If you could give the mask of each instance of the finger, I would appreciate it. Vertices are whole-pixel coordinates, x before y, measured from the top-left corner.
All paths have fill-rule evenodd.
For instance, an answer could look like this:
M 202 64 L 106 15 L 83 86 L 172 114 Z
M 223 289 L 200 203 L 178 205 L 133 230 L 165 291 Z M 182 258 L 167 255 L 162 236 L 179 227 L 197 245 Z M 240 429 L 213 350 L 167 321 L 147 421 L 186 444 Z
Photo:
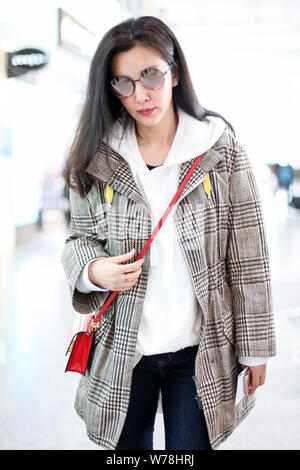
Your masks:
M 141 272 L 141 268 L 140 267 L 137 271 L 133 272 L 121 273 L 123 284 L 126 288 L 127 287 L 131 288 L 138 278 Z
M 135 274 L 131 272 L 127 272 L 125 273 L 121 273 L 121 280 L 122 280 L 124 284 L 128 285 L 128 283 L 130 283 L 133 279 L 134 275 Z
M 142 258 L 136 261 L 135 262 L 120 266 L 120 272 L 123 273 L 128 273 L 133 272 L 137 270 L 142 266 L 144 262 L 144 258 Z
M 125 262 L 133 256 L 135 255 L 135 251 L 134 247 L 131 251 L 121 255 L 118 255 L 110 257 L 112 259 L 116 262 L 119 263 Z
M 261 375 L 259 381 L 259 385 L 264 385 L 265 381 L 265 375 Z
M 123 286 L 118 290 L 121 290 L 126 291 L 131 289 L 134 283 L 131 278 L 131 274 L 122 274 L 121 285 Z

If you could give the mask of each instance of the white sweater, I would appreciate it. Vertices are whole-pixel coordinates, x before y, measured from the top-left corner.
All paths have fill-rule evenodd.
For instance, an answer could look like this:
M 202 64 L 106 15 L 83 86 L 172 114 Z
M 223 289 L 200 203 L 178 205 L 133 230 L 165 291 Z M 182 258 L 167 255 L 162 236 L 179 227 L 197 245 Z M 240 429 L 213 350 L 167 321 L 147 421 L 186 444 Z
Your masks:
M 149 355 L 175 351 L 198 344 L 202 317 L 200 306 L 197 300 L 189 271 L 175 233 L 173 219 L 176 203 L 149 248 L 150 252 L 150 263 L 147 287 L 139 328 L 136 348 L 135 365 L 143 355 Z M 210 117 L 200 122 L 178 108 L 178 125 L 173 142 L 164 164 L 150 170 L 144 161 L 140 153 L 134 129 L 127 130 L 121 143 L 117 138 L 110 139 L 109 145 L 121 155 L 129 164 L 137 184 L 152 209 L 152 232 L 177 190 L 180 164 L 195 157 L 210 149 L 223 133 L 225 125 L 221 118 Z M 82 270 L 75 287 L 82 293 L 106 290 L 90 282 L 88 275 L 88 267 L 92 260 Z M 266 363 L 269 358 L 239 357 L 239 362 L 248 366 Z

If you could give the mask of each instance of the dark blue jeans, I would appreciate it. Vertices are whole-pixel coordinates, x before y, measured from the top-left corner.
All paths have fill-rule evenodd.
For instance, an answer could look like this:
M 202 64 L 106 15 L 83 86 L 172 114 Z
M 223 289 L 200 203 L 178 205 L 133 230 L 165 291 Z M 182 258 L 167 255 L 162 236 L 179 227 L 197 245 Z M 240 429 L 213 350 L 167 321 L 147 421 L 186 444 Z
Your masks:
M 153 433 L 160 388 L 162 396 L 162 404 L 165 434 L 165 450 L 211 450 L 204 414 L 196 392 L 194 379 L 195 373 L 195 359 L 198 349 L 198 345 L 172 352 L 147 356 L 143 356 L 134 368 L 133 373 L 131 393 L 127 414 L 116 450 L 153 450 Z

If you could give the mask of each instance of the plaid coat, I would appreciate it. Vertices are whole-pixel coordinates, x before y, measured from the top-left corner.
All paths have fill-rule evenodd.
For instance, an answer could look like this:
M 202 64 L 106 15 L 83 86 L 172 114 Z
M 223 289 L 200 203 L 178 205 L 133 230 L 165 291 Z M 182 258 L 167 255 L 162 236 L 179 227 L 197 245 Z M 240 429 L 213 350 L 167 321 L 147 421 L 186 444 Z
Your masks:
M 244 398 L 235 406 L 237 376 L 241 369 L 237 356 L 272 356 L 276 354 L 268 251 L 261 204 L 257 185 L 247 153 L 232 135 L 225 131 L 213 147 L 204 154 L 178 200 L 174 215 L 174 228 L 188 266 L 203 318 L 195 364 L 195 386 L 204 411 L 212 448 L 216 449 L 246 416 L 255 404 L 255 396 Z M 71 230 L 62 254 L 62 261 L 68 282 L 73 306 L 78 313 L 97 312 L 112 292 L 79 293 L 75 286 L 78 276 L 87 262 L 94 258 L 120 255 L 134 248 L 139 253 L 151 234 L 151 211 L 136 184 L 129 166 L 124 158 L 109 147 L 107 157 L 103 143 L 85 170 L 96 179 L 85 198 L 70 190 Z M 101 318 L 101 325 L 97 332 L 92 360 L 85 376 L 80 379 L 74 407 L 85 422 L 89 439 L 107 450 L 115 449 L 123 427 L 129 402 L 137 336 L 147 283 L 150 246 L 144 256 L 145 260 L 140 278 L 130 291 L 119 292 Z M 180 164 L 179 186 L 195 159 Z M 211 185 L 211 198 L 207 197 L 202 185 L 208 172 Z M 108 204 L 106 197 L 106 185 L 114 189 L 113 200 Z

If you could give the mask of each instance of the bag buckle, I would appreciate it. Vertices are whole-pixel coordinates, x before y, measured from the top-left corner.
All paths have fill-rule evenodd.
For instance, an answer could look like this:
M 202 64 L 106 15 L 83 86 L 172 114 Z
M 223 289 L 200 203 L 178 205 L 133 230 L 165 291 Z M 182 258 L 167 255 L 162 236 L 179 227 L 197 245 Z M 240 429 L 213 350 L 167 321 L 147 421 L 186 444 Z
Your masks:
M 99 329 L 100 325 L 100 322 L 99 321 L 97 322 L 96 323 L 92 317 L 91 322 L 91 327 L 94 332 L 95 330 Z

